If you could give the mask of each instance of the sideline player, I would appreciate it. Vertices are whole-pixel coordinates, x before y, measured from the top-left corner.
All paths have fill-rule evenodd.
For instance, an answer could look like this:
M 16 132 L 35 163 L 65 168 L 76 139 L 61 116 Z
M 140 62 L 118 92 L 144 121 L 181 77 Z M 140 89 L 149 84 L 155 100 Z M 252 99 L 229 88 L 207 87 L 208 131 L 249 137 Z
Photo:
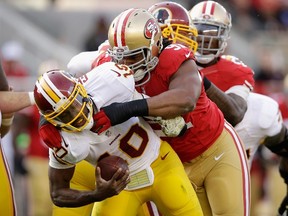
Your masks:
M 161 40 L 154 36 L 161 34 L 152 19 L 145 19 L 146 10 L 138 9 L 128 9 L 115 18 L 110 26 L 108 37 L 111 48 L 108 52 L 114 61 L 127 64 L 134 72 L 134 77 L 138 90 L 150 96 L 150 98 L 123 103 L 115 103 L 102 108 L 96 115 L 96 126 L 100 127 L 99 134 L 111 126 L 116 125 L 134 116 L 143 115 L 160 116 L 164 118 L 171 118 L 182 114 L 186 122 L 191 126 L 182 137 L 167 139 L 182 160 L 189 178 L 195 189 L 204 211 L 204 215 L 220 214 L 239 215 L 249 215 L 250 205 L 250 191 L 249 172 L 247 164 L 245 151 L 242 144 L 233 128 L 224 119 L 223 115 L 214 103 L 208 99 L 203 87 L 202 76 L 197 70 L 192 51 L 180 44 L 168 44 L 161 50 Z
M 69 183 L 74 171 L 74 165 L 81 160 L 85 160 L 96 166 L 97 160 L 108 154 L 118 155 L 126 159 L 129 165 L 131 182 L 127 185 L 126 189 L 119 194 L 96 204 L 94 215 L 103 215 L 101 214 L 114 215 L 116 211 L 118 215 L 136 215 L 139 207 L 147 200 L 153 200 L 165 215 L 202 215 L 200 204 L 180 161 L 177 155 L 166 142 L 162 142 L 145 121 L 141 118 L 134 117 L 120 125 L 111 128 L 101 135 L 93 132 L 93 113 L 98 111 L 101 107 L 117 101 L 131 101 L 135 95 L 133 72 L 126 65 L 118 65 L 111 61 L 103 64 L 76 80 L 70 76 L 60 71 L 52 71 L 45 74 L 37 81 L 34 92 L 37 106 L 46 119 L 51 123 L 61 128 L 62 142 L 58 148 L 50 149 L 50 169 L 49 174 L 51 189 L 51 196 L 54 203 L 60 206 L 72 206 L 76 207 L 97 201 L 91 196 L 91 192 L 74 190 L 69 188 Z M 60 199 L 64 195 L 66 199 Z M 115 91 L 111 91 L 112 86 Z M 74 199 L 76 194 L 78 198 Z
M 11 125 L 13 121 L 13 113 L 29 106 L 33 105 L 33 96 L 27 92 L 7 92 L 9 89 L 8 83 L 0 62 L 0 80 L 1 84 L 0 86 L 1 90 L 0 95 L 0 115 L 1 123 L 0 121 L 1 127 L 1 139 L 8 132 Z M 1 205 L 0 206 L 0 215 L 7 215 L 12 216 L 17 215 L 17 210 L 15 204 L 13 185 L 8 165 L 0 142 L 0 177 L 1 181 L 0 188 L 1 193 L 0 200 Z

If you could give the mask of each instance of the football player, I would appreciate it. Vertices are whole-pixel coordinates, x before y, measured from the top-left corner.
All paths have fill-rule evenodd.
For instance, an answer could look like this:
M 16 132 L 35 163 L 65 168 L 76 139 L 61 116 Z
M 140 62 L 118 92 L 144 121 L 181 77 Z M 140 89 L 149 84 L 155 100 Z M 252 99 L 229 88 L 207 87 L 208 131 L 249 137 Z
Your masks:
M 103 63 L 104 62 L 111 61 L 111 57 L 105 52 L 110 46 L 108 40 L 102 43 L 96 51 L 82 52 L 73 57 L 69 62 L 67 66 L 69 73 L 77 77 L 79 77 L 87 73 L 95 67 Z M 70 183 L 71 183 L 71 187 L 80 190 L 92 190 L 94 187 L 95 177 L 92 171 L 94 169 L 93 166 L 85 161 L 81 161 L 75 165 L 75 171 Z M 177 136 L 180 132 L 185 130 L 185 123 L 183 118 L 174 118 L 176 119 L 152 121 L 150 118 L 149 122 L 153 124 L 154 130 L 158 135 L 160 134 L 168 136 Z M 44 119 L 41 120 L 39 132 L 46 145 L 51 148 L 58 145 L 59 142 L 61 142 L 61 138 L 59 132 L 56 127 L 50 126 L 52 125 Z M 94 204 L 89 204 L 84 206 L 76 208 L 66 208 L 60 207 L 53 205 L 53 215 L 64 215 L 68 214 L 72 216 L 83 216 L 85 215 L 90 216 Z M 144 120 L 148 120 L 147 118 Z
M 279 110 L 279 105 L 273 100 L 266 96 L 254 93 L 250 93 L 254 84 L 253 75 L 253 71 L 234 56 L 221 55 L 225 50 L 231 27 L 231 17 L 224 7 L 218 3 L 213 1 L 204 1 L 195 5 L 189 12 L 191 18 L 198 31 L 198 35 L 197 40 L 199 45 L 195 56 L 200 69 L 208 79 L 212 81 L 216 86 L 226 93 L 228 97 L 218 97 L 213 89 L 206 89 L 207 95 L 215 101 L 226 117 L 234 125 L 236 130 L 242 139 L 245 145 L 250 167 L 254 156 L 259 145 L 263 144 L 276 154 L 283 156 L 280 167 L 280 173 L 287 185 L 288 181 L 288 170 L 286 165 L 288 137 L 287 129 L 283 122 L 281 114 Z M 278 212 L 283 214 L 285 208 L 283 208 L 284 204 L 282 205 Z M 282 201 L 287 204 L 287 197 Z M 237 112 L 241 114 L 237 119 Z
M 99 128 L 94 126 L 94 115 L 104 106 L 117 102 L 131 101 L 135 96 L 135 87 L 133 73 L 127 66 L 116 64 L 112 61 L 102 64 L 83 76 L 77 79 L 62 71 L 56 70 L 45 73 L 36 82 L 34 93 L 36 104 L 45 119 L 55 126 L 61 127 L 61 144 L 50 149 L 49 174 L 51 197 L 55 205 L 65 207 L 76 207 L 96 202 L 93 215 L 115 215 L 132 216 L 136 215 L 141 205 L 148 200 L 153 200 L 164 215 L 203 215 L 197 196 L 191 185 L 180 160 L 169 144 L 161 140 L 153 131 L 145 120 L 137 117 L 133 117 L 119 125 L 110 128 L 100 135 L 92 132 Z M 83 160 L 87 161 L 96 167 L 97 161 L 108 155 L 117 155 L 128 161 L 131 181 L 126 186 L 128 173 L 116 182 L 119 172 L 114 175 L 113 179 L 107 182 L 102 179 L 98 167 L 96 177 L 96 188 L 91 191 L 83 191 L 71 189 L 69 184 L 74 172 L 75 164 Z M 145 13 L 147 17 L 152 17 L 149 13 Z M 158 33 L 155 38 L 159 37 Z
M 1 85 L 0 86 L 1 90 L 0 95 L 0 115 L 1 123 L 0 121 L 1 129 L 1 138 L 5 136 L 8 132 L 13 121 L 13 113 L 34 104 L 33 99 L 33 93 L 23 92 L 7 92 L 9 89 L 8 83 L 0 62 L 0 81 Z M 10 215 L 12 216 L 17 215 L 16 202 L 15 204 L 13 185 L 8 165 L 4 153 L 2 149 L 2 145 L 0 143 L 0 177 L 1 181 L 0 188 L 1 193 L 0 200 L 1 205 L 0 206 L 0 211 L 1 215 Z
M 236 128 L 237 132 L 240 132 L 236 125 L 243 120 L 247 107 L 247 98 L 253 89 L 254 83 L 254 74 L 252 69 L 247 66 L 237 58 L 233 56 L 228 56 L 222 55 L 225 50 L 229 38 L 232 25 L 231 16 L 222 5 L 213 1 L 204 1 L 195 5 L 189 12 L 191 18 L 194 26 L 197 28 L 198 32 L 197 40 L 198 44 L 198 48 L 195 54 L 196 61 L 199 69 L 208 79 L 205 80 L 207 84 L 205 89 L 209 98 L 213 100 L 216 103 L 223 113 L 228 122 L 229 122 Z M 258 143 L 252 147 L 246 140 L 243 140 L 248 154 L 249 164 L 251 167 L 252 159 L 252 155 L 255 154 L 258 147 Z M 213 86 L 211 87 L 209 80 L 224 92 L 227 94 L 225 95 L 218 95 Z M 241 138 L 244 139 L 246 135 L 242 134 Z
M 187 174 L 196 191 L 205 215 L 219 214 L 240 215 L 249 215 L 250 205 L 250 188 L 249 173 L 245 151 L 241 142 L 232 126 L 225 121 L 223 115 L 216 105 L 206 95 L 202 81 L 203 77 L 198 71 L 192 51 L 181 44 L 172 44 L 168 43 L 161 47 L 161 40 L 155 40 L 154 36 L 158 28 L 152 19 L 144 19 L 142 12 L 136 9 L 129 9 L 115 18 L 109 28 L 108 37 L 110 45 L 109 54 L 115 62 L 127 64 L 134 72 L 134 77 L 137 86 L 137 90 L 150 96 L 150 98 L 123 103 L 115 103 L 104 107 L 95 115 L 96 125 L 99 129 L 98 133 L 104 132 L 111 126 L 116 125 L 134 116 L 144 115 L 149 116 L 160 116 L 164 118 L 171 118 L 179 115 L 183 116 L 186 122 L 190 127 L 182 137 L 168 138 L 170 144 L 178 154 L 184 165 Z M 188 14 L 185 22 L 190 22 Z

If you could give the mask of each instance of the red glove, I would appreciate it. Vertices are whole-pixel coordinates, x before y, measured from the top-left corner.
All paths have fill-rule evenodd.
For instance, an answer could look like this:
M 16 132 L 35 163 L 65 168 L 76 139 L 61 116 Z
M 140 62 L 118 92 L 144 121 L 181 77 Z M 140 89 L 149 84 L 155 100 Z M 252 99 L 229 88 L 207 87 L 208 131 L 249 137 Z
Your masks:
M 47 122 L 46 124 L 40 125 L 39 132 L 39 134 L 42 139 L 47 146 L 52 149 L 57 148 L 61 148 L 61 143 L 62 139 L 60 133 L 56 127 L 51 124 Z
M 94 133 L 100 134 L 104 131 L 110 128 L 111 126 L 111 122 L 109 118 L 105 113 L 103 109 L 100 110 L 100 111 L 93 116 L 94 124 L 94 125 L 91 129 L 91 131 L 96 132 Z
M 148 116 L 148 105 L 146 99 L 139 99 L 141 100 L 137 100 L 121 103 L 113 103 L 107 106 L 101 108 L 101 110 L 93 116 L 94 122 L 94 127 L 90 130 L 99 134 L 113 126 L 120 124 L 126 121 L 132 117 L 135 116 Z

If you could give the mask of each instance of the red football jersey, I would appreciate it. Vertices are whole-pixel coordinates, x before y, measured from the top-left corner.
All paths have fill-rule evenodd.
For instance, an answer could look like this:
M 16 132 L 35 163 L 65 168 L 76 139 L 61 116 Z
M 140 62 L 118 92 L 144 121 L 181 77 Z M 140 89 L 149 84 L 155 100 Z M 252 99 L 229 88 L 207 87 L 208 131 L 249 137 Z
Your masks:
M 201 154 L 210 147 L 222 132 L 224 125 L 224 118 L 222 113 L 218 108 L 207 96 L 202 85 L 202 89 L 201 94 L 197 102 L 195 110 L 183 116 L 186 122 L 192 124 L 192 126 L 182 137 L 170 138 L 161 138 L 168 141 L 179 156 L 182 161 L 185 162 L 190 161 Z M 149 96 L 154 96 L 166 91 L 169 89 L 169 80 L 177 70 L 183 62 L 189 58 L 194 59 L 192 52 L 188 48 L 175 44 L 171 44 L 163 50 L 159 57 L 159 62 L 155 69 L 151 73 L 150 81 L 143 85 L 137 88 L 138 91 L 146 94 Z
M 233 56 L 222 56 L 217 63 L 211 66 L 207 67 L 204 68 L 200 70 L 204 75 L 220 89 L 223 91 L 225 91 L 234 86 L 239 85 L 245 85 L 252 91 L 255 83 L 254 78 L 254 73 L 252 69 L 248 67 L 242 62 L 237 58 Z

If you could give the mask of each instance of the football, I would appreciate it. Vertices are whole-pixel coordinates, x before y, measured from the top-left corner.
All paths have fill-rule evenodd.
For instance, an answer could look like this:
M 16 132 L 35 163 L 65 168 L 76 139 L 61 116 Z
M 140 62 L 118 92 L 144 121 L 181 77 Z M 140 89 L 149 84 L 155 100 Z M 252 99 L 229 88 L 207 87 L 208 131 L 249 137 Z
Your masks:
M 110 155 L 98 161 L 97 166 L 99 166 L 101 170 L 101 177 L 107 181 L 111 179 L 118 169 L 118 168 L 122 168 L 122 172 L 118 179 L 117 180 L 119 179 L 125 174 L 126 170 L 129 170 L 128 165 L 128 163 L 122 158 L 118 156 L 112 155 Z

